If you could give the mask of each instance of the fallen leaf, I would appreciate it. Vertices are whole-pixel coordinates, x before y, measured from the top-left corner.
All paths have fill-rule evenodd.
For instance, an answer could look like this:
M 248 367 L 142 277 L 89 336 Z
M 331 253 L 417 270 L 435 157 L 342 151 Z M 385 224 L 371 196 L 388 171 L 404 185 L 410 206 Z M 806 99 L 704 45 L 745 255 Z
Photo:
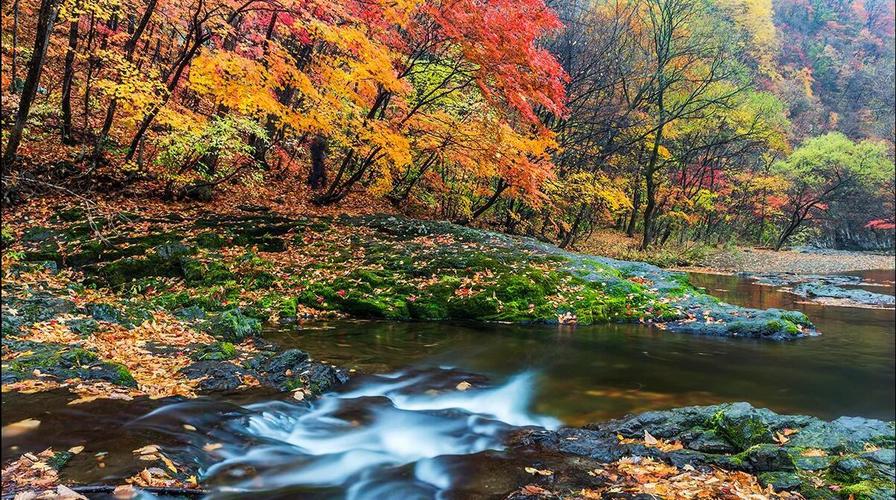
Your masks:
M 805 449 L 801 454 L 801 456 L 808 457 L 823 457 L 828 455 L 824 450 L 818 449 Z
M 531 467 L 527 467 L 524 469 L 528 474 L 547 476 L 553 475 L 553 471 L 545 469 L 539 469 Z
M 153 454 L 159 452 L 159 447 L 156 445 L 148 445 L 141 448 L 132 451 L 134 454 L 143 455 Z
M 116 499 L 123 500 L 127 500 L 136 497 L 137 492 L 133 485 L 128 484 L 126 485 L 120 485 L 115 487 L 113 491 L 113 495 Z
M 203 450 L 207 452 L 211 452 L 221 448 L 223 447 L 223 444 L 219 443 L 209 443 L 203 446 Z
M 65 499 L 84 500 L 88 500 L 86 497 L 63 485 L 57 485 L 56 490 L 57 498 Z
M 40 426 L 40 420 L 28 418 L 2 427 L 2 438 L 9 438 L 18 436 L 24 434 L 33 430 Z

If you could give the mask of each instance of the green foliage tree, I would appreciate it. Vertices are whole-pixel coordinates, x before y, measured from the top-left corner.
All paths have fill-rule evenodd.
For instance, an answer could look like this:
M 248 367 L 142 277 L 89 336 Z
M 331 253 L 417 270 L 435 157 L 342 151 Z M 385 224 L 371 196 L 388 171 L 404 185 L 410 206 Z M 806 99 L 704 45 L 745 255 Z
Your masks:
M 875 187 L 894 175 L 894 162 L 888 157 L 886 147 L 881 143 L 869 141 L 854 142 L 841 133 L 833 132 L 806 141 L 787 158 L 774 166 L 775 171 L 788 181 L 787 198 L 779 235 L 775 247 L 779 250 L 802 224 L 822 215 L 835 203 L 847 203 L 851 200 L 858 200 L 874 192 Z

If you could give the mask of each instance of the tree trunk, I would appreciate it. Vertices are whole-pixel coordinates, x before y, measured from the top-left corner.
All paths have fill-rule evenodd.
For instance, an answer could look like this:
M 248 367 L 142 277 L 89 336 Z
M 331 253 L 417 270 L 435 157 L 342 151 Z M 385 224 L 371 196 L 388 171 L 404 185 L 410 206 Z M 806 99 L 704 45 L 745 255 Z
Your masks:
M 73 145 L 75 142 L 72 135 L 72 114 L 71 99 L 74 70 L 74 63 L 75 53 L 77 46 L 79 26 L 79 18 L 70 21 L 70 26 L 68 40 L 68 48 L 65 55 L 62 89 L 61 107 L 62 117 L 62 125 L 61 130 L 63 144 Z
M 14 94 L 17 92 L 17 67 L 18 35 L 19 0 L 14 0 L 12 12 L 13 18 L 12 46 L 11 63 L 11 75 L 9 91 Z
M 35 40 L 31 59 L 28 65 L 28 70 L 14 125 L 9 134 L 9 139 L 3 157 L 2 173 L 6 173 L 15 159 L 32 103 L 37 92 L 40 77 L 45 61 L 46 52 L 50 37 L 58 12 L 59 0 L 42 0 L 37 21 Z
M 500 197 L 500 196 L 510 185 L 506 183 L 503 179 L 499 179 L 498 184 L 494 192 L 486 202 L 472 213 L 471 217 L 458 221 L 462 224 L 467 224 L 478 218 L 496 203 Z
M 161 103 L 151 109 L 143 118 L 137 131 L 132 139 L 127 152 L 125 156 L 124 163 L 128 163 L 133 157 L 140 142 L 151 124 L 161 109 L 167 102 L 174 91 L 183 72 L 190 63 L 203 43 L 207 40 L 207 35 L 203 34 L 203 30 L 201 26 L 196 26 L 195 37 L 193 43 L 178 63 L 167 86 L 168 91 Z
M 626 230 L 627 236 L 632 237 L 634 236 L 641 200 L 640 179 L 636 178 L 632 202 L 632 206 L 631 215 Z
M 328 146 L 326 138 L 320 135 L 316 135 L 312 140 L 310 145 L 311 167 L 308 178 L 308 183 L 313 190 L 321 189 L 326 186 L 327 180 L 326 161 Z
M 125 45 L 125 60 L 130 63 L 133 59 L 133 55 L 138 41 L 147 26 L 157 4 L 157 0 L 149 0 L 143 15 L 139 23 L 128 40 Z M 117 108 L 117 99 L 113 97 L 110 102 L 106 112 L 102 128 L 97 138 L 94 150 L 95 156 L 98 155 L 103 143 L 107 138 L 111 128 Z M 129 156 L 134 154 L 132 149 Z

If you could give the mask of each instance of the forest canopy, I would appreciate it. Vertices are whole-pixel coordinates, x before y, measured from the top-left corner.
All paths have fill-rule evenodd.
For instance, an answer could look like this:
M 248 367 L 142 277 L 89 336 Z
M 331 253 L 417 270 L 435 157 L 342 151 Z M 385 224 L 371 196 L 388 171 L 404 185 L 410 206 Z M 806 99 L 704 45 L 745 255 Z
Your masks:
M 779 247 L 811 240 L 838 246 L 864 245 L 870 234 L 892 242 L 894 155 L 894 4 L 888 0 L 12 0 L 3 4 L 3 203 L 16 202 L 41 185 L 83 190 L 101 180 L 119 186 L 145 182 L 167 199 L 211 199 L 221 185 L 283 182 L 308 186 L 315 204 L 336 206 L 352 193 L 455 222 L 488 226 L 569 246 L 585 240 L 596 228 L 615 227 L 639 238 L 642 248 L 679 242 L 741 242 Z

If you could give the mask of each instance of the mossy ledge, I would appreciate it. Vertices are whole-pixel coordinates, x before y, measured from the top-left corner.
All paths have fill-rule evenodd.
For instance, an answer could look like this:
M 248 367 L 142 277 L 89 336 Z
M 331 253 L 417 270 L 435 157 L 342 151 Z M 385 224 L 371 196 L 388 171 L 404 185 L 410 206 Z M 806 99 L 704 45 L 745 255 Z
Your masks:
M 227 319 L 219 314 L 239 306 L 245 316 L 262 321 L 308 315 L 344 314 L 356 317 L 401 320 L 462 320 L 581 324 L 640 321 L 668 331 L 717 336 L 786 340 L 819 334 L 802 313 L 777 310 L 758 310 L 728 305 L 691 287 L 684 274 L 666 271 L 652 265 L 568 252 L 546 243 L 435 221 L 423 221 L 388 215 L 287 218 L 271 212 L 228 215 L 212 214 L 191 221 L 176 216 L 144 218 L 135 213 L 112 221 L 99 221 L 100 232 L 109 229 L 102 239 L 85 228 L 86 222 L 68 214 L 54 219 L 53 227 L 27 227 L 9 246 L 27 261 L 82 270 L 87 286 L 108 287 L 144 308 L 162 308 L 178 314 L 213 315 L 205 321 L 210 327 Z

